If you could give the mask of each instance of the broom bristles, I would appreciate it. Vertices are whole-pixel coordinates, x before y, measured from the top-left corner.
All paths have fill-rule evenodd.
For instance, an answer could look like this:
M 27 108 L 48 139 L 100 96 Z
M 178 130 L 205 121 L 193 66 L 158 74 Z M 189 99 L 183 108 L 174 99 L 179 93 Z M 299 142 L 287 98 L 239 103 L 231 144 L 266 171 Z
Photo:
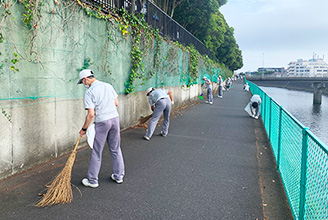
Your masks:
M 73 199 L 73 194 L 71 186 L 71 175 L 72 167 L 73 167 L 76 155 L 76 150 L 74 150 L 71 154 L 66 163 L 63 169 L 55 178 L 49 187 L 46 194 L 44 195 L 43 196 L 41 200 L 34 206 L 38 207 L 42 207 L 49 206 L 56 204 L 58 204 L 71 203 Z
M 147 122 L 152 116 L 152 114 L 141 118 L 137 121 L 139 121 L 139 124 L 143 124 Z

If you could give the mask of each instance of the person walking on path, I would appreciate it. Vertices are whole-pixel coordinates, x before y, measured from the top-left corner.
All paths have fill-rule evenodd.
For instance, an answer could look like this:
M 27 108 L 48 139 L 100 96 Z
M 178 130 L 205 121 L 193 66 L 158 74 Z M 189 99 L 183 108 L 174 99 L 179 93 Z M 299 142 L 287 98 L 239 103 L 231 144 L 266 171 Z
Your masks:
M 118 103 L 117 94 L 114 89 L 110 84 L 96 80 L 92 71 L 87 68 L 79 73 L 79 79 L 78 84 L 83 84 L 87 89 L 84 96 L 84 107 L 88 112 L 83 126 L 80 132 L 80 136 L 85 135 L 87 130 L 93 119 L 95 122 L 95 137 L 88 169 L 87 178 L 82 179 L 82 185 L 94 188 L 98 187 L 98 175 L 100 170 L 102 157 L 102 153 L 106 140 L 111 154 L 113 171 L 110 178 L 117 183 L 122 183 L 125 172 L 124 162 L 122 152 L 120 146 L 120 130 L 119 115 L 117 109 Z
M 148 126 L 148 128 L 146 134 L 143 138 L 149 141 L 153 134 L 155 130 L 158 121 L 163 112 L 164 114 L 164 118 L 163 125 L 161 133 L 162 136 L 165 137 L 167 136 L 169 127 L 169 118 L 171 109 L 171 105 L 174 104 L 173 98 L 173 94 L 171 91 L 164 89 L 155 89 L 151 87 L 147 89 L 147 96 L 149 96 L 149 103 L 153 112 L 153 114 Z
M 258 119 L 260 113 L 259 108 L 260 110 L 261 98 L 259 95 L 254 94 L 251 98 L 250 102 L 251 108 L 252 117 L 256 119 Z
M 207 90 L 207 96 L 208 100 L 205 103 L 213 104 L 213 98 L 212 89 L 212 85 L 211 81 L 204 76 L 203 79 L 205 82 L 205 83 Z
M 223 81 L 221 76 L 219 76 L 217 81 L 218 85 L 218 97 L 221 98 L 223 97 Z

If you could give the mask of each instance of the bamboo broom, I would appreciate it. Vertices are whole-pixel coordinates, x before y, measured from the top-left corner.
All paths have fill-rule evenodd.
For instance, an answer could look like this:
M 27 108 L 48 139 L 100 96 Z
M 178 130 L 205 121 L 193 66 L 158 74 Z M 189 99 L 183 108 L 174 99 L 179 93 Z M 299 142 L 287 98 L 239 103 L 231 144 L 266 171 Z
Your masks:
M 81 138 L 81 136 L 80 136 L 76 144 L 74 149 L 68 159 L 63 169 L 55 178 L 48 188 L 47 193 L 43 195 L 43 196 L 41 200 L 37 202 L 36 207 L 41 207 L 50 206 L 56 204 L 60 204 L 71 203 L 73 199 L 73 194 L 71 186 L 71 173 L 74 162 L 76 157 L 76 153 L 77 147 Z
M 150 115 L 143 117 L 139 119 L 138 118 L 139 124 L 144 124 L 151 118 L 153 114 L 150 114 Z

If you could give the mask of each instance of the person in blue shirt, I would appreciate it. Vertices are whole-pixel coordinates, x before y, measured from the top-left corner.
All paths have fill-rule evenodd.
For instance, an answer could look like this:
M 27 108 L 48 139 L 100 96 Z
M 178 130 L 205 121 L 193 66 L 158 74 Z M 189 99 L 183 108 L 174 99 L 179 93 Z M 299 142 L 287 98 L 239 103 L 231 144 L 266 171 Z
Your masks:
M 171 91 L 164 89 L 155 89 L 151 87 L 147 90 L 147 96 L 149 96 L 149 103 L 153 112 L 153 114 L 148 126 L 148 128 L 146 134 L 143 138 L 149 141 L 153 134 L 155 130 L 158 121 L 163 112 L 164 114 L 164 118 L 163 125 L 161 133 L 162 136 L 165 137 L 167 136 L 169 127 L 169 118 L 171 109 L 171 105 L 174 103 L 173 98 L 173 94 Z
M 88 170 L 87 177 L 82 180 L 82 185 L 94 188 L 98 187 L 98 175 L 100 170 L 102 157 L 102 152 L 106 141 L 107 141 L 110 151 L 112 162 L 113 171 L 110 178 L 117 183 L 122 183 L 125 172 L 123 156 L 120 146 L 120 128 L 119 115 L 117 110 L 118 102 L 118 96 L 113 87 L 113 86 L 107 83 L 96 80 L 92 71 L 87 68 L 79 73 L 79 79 L 78 84 L 83 84 L 87 89 L 84 96 L 84 107 L 87 111 L 87 116 L 80 132 L 80 136 L 85 135 L 88 128 L 92 121 L 95 120 L 95 136 Z

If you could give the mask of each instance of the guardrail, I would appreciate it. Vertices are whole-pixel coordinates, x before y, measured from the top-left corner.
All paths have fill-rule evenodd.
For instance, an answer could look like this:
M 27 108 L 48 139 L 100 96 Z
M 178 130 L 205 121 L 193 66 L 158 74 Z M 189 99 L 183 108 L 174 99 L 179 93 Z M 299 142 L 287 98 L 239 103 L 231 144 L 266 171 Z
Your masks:
M 306 127 L 295 118 L 285 109 L 255 84 L 251 82 L 247 81 L 250 87 L 250 91 L 254 94 L 260 95 L 262 99 L 262 103 L 260 106 L 260 111 L 265 129 L 270 141 L 276 161 L 277 167 L 280 173 L 289 202 L 294 218 L 298 220 L 319 220 L 328 219 L 328 147 L 322 142 Z

